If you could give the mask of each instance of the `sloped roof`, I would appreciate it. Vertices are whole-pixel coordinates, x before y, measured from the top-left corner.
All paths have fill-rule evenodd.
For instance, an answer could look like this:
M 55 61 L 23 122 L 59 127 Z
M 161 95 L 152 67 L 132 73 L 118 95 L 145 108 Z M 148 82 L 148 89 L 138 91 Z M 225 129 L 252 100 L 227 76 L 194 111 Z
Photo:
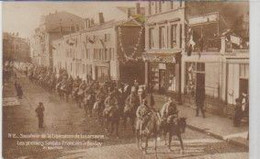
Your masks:
M 60 11 L 60 12 L 51 13 L 51 14 L 44 16 L 43 21 L 42 19 L 41 25 L 45 27 L 43 29 L 47 30 L 45 31 L 50 31 L 55 30 L 61 26 L 64 28 L 71 28 L 69 27 L 73 24 L 78 24 L 79 26 L 80 27 L 84 25 L 84 19 L 78 16 L 68 12 L 64 11 Z

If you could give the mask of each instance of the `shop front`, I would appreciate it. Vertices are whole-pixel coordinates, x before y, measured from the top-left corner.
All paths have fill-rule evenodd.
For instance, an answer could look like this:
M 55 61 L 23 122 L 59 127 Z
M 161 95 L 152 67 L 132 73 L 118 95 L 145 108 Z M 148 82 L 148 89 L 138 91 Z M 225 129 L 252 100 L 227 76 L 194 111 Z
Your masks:
M 150 71 L 149 69 L 150 75 L 150 82 L 154 87 L 154 89 L 158 91 L 160 93 L 164 94 L 164 93 L 176 91 L 176 83 L 175 70 L 175 66 L 173 63 L 169 63 L 153 62 L 154 63 L 150 63 Z
M 150 55 L 146 56 L 146 84 L 149 85 L 153 86 L 153 90 L 159 93 L 164 95 L 169 94 L 177 94 L 179 89 L 179 73 L 178 75 L 179 69 L 179 64 L 176 63 L 175 55 L 171 54 L 169 54 L 165 56 L 154 56 Z

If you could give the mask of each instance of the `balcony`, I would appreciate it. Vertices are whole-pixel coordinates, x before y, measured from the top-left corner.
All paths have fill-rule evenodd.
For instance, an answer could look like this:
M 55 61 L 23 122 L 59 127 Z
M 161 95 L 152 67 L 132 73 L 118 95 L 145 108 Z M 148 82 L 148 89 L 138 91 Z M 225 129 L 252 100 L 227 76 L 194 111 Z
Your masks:
M 249 52 L 249 46 L 245 43 L 241 43 L 241 45 L 239 46 L 234 44 L 230 41 L 228 41 L 226 37 L 222 36 L 224 37 L 220 37 L 203 39 L 203 41 L 198 41 L 195 46 L 193 52 L 197 53 L 198 54 L 210 54 L 214 55 L 220 53 L 220 54 L 233 55 L 248 54 Z

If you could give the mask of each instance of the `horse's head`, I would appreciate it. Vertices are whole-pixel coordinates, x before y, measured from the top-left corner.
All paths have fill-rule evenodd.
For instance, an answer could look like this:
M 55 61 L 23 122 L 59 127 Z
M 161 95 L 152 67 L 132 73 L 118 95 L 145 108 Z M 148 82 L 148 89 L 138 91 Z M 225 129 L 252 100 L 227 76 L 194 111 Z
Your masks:
M 185 132 L 186 124 L 186 118 L 184 117 L 182 117 L 178 119 L 178 125 L 182 134 L 183 133 Z

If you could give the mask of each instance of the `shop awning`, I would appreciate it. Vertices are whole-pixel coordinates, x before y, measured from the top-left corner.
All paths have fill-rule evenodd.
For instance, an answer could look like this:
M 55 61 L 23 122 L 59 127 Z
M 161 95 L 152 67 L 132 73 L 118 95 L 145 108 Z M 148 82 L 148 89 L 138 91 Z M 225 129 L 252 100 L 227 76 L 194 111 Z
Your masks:
M 181 53 L 181 51 L 177 52 L 171 53 L 166 52 L 168 53 L 159 52 L 161 53 L 149 53 L 147 52 L 143 53 L 143 57 L 144 61 L 155 62 L 159 62 L 172 63 L 176 63 L 175 55 L 176 57 L 176 55 Z

